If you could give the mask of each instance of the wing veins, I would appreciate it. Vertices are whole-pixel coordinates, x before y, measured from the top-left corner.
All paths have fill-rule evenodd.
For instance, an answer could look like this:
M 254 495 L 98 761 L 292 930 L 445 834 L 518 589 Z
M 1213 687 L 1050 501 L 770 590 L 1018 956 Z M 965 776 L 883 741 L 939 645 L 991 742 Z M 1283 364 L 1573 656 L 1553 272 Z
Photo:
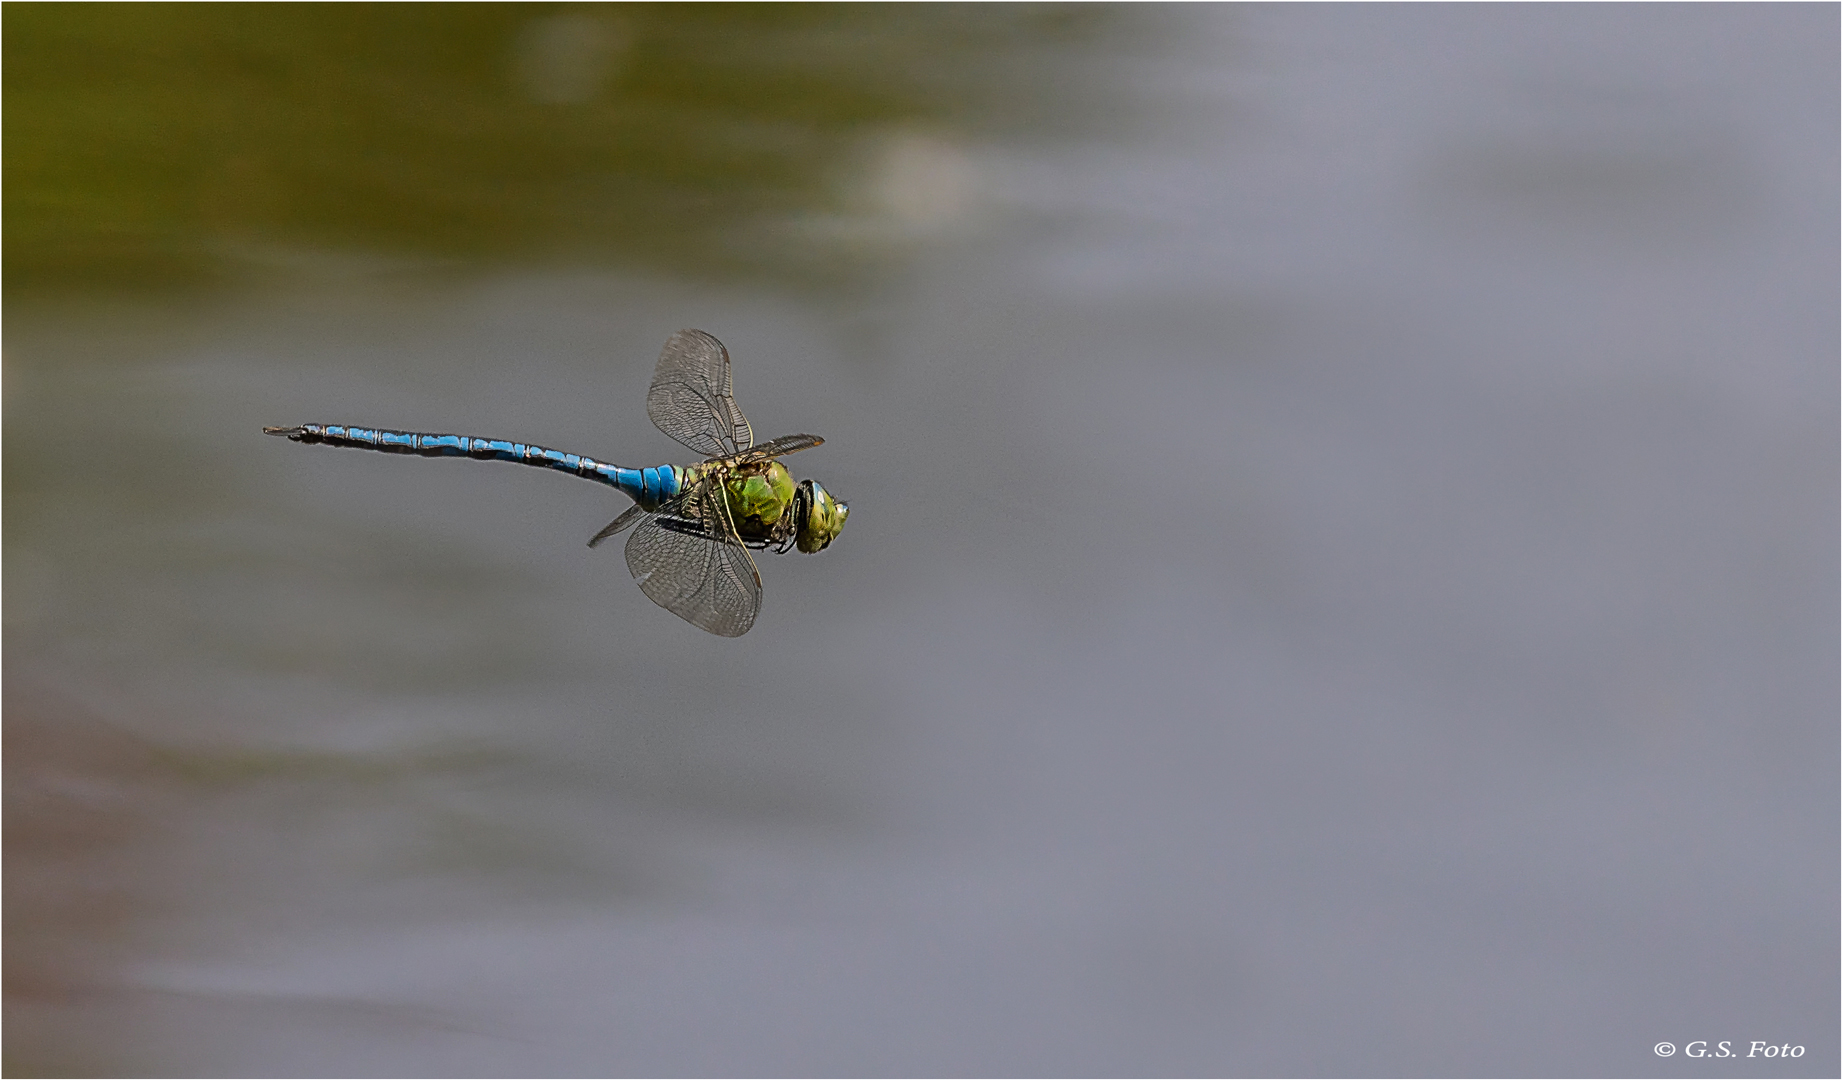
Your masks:
M 689 491 L 648 516 L 627 541 L 626 556 L 629 569 L 644 593 L 656 603 L 707 632 L 733 637 L 747 632 L 759 611 L 761 592 L 759 573 L 732 522 L 719 481 L 707 477 Z
M 753 444 L 752 429 L 734 398 L 730 359 L 722 342 L 702 331 L 687 328 L 672 335 L 662 351 L 647 398 L 648 416 L 662 432 L 707 458 L 733 456 Z

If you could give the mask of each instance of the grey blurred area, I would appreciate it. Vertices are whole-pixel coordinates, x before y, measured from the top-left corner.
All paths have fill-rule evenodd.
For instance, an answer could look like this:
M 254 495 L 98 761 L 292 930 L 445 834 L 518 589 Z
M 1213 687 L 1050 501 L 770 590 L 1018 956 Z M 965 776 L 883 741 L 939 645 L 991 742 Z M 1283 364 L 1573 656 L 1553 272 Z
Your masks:
M 200 7 L 136 31 L 11 7 L 6 16 L 5 626 L 6 1064 L 8 1075 L 1019 1075 L 1832 1076 L 1838 1073 L 1838 14 L 1835 6 L 1291 6 L 1082 9 L 823 9 L 425 8 L 423 37 L 332 23 L 306 53 L 263 53 L 255 9 Z M 665 337 L 693 325 L 725 340 L 754 430 L 828 439 L 787 463 L 852 503 L 849 529 L 822 556 L 763 558 L 764 613 L 744 639 L 708 637 L 647 602 L 612 549 L 583 546 L 625 499 L 572 478 L 487 463 L 398 458 L 263 439 L 262 424 L 341 422 L 519 438 L 637 466 L 688 457 L 646 422 L 645 385 Z M 184 107 L 57 82 L 58 62 L 129 54 Z M 107 116 L 121 140 L 61 159 L 59 134 Z M 201 42 L 236 61 L 183 74 L 160 67 Z M 277 70 L 329 89 L 324 124 Z M 261 136 L 249 100 L 296 118 Z M 366 128 L 372 95 L 407 102 Z

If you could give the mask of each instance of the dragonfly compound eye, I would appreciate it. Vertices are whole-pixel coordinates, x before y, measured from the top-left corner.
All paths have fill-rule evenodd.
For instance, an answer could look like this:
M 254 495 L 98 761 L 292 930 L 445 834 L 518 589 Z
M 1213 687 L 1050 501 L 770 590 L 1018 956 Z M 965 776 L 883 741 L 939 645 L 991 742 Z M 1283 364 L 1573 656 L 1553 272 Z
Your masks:
M 798 503 L 803 512 L 799 521 L 796 541 L 799 551 L 806 553 L 816 553 L 826 548 L 841 532 L 849 512 L 848 504 L 834 499 L 817 481 L 807 480 L 801 482 L 801 496 Z

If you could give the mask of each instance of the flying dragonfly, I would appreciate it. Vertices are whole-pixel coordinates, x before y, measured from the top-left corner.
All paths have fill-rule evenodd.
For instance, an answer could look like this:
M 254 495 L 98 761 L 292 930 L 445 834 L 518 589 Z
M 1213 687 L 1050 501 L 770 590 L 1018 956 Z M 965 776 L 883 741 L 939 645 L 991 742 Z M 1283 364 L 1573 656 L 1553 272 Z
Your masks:
M 647 398 L 647 415 L 661 431 L 705 458 L 700 464 L 627 468 L 532 444 L 475 437 L 320 424 L 263 428 L 265 433 L 301 442 L 433 457 L 466 457 L 546 467 L 607 484 L 630 496 L 635 503 L 587 542 L 591 548 L 632 527 L 625 549 L 626 564 L 643 592 L 654 602 L 705 631 L 730 638 L 745 634 L 755 622 L 762 600 L 760 574 L 748 549 L 818 553 L 839 536 L 850 509 L 811 478 L 796 483 L 778 458 L 823 444 L 823 438 L 803 433 L 758 443 L 734 398 L 729 353 L 719 340 L 699 329 L 676 332 L 664 345 Z

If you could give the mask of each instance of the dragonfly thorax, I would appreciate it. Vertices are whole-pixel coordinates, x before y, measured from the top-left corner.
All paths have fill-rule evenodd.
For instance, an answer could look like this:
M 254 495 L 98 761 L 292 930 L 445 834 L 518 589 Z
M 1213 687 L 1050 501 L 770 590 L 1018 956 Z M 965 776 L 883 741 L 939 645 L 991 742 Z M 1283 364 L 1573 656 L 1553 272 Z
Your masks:
M 725 497 L 738 533 L 745 541 L 778 542 L 789 532 L 787 526 L 793 524 L 788 514 L 795 500 L 795 485 L 790 473 L 778 460 L 741 464 L 730 469 L 724 481 Z
M 777 459 L 754 462 L 715 460 L 682 471 L 685 488 L 704 483 L 718 485 L 738 538 L 749 547 L 774 549 L 783 553 L 796 547 L 803 553 L 821 552 L 839 535 L 849 513 L 849 505 L 832 497 L 823 486 L 808 478 L 795 485 L 790 473 Z

